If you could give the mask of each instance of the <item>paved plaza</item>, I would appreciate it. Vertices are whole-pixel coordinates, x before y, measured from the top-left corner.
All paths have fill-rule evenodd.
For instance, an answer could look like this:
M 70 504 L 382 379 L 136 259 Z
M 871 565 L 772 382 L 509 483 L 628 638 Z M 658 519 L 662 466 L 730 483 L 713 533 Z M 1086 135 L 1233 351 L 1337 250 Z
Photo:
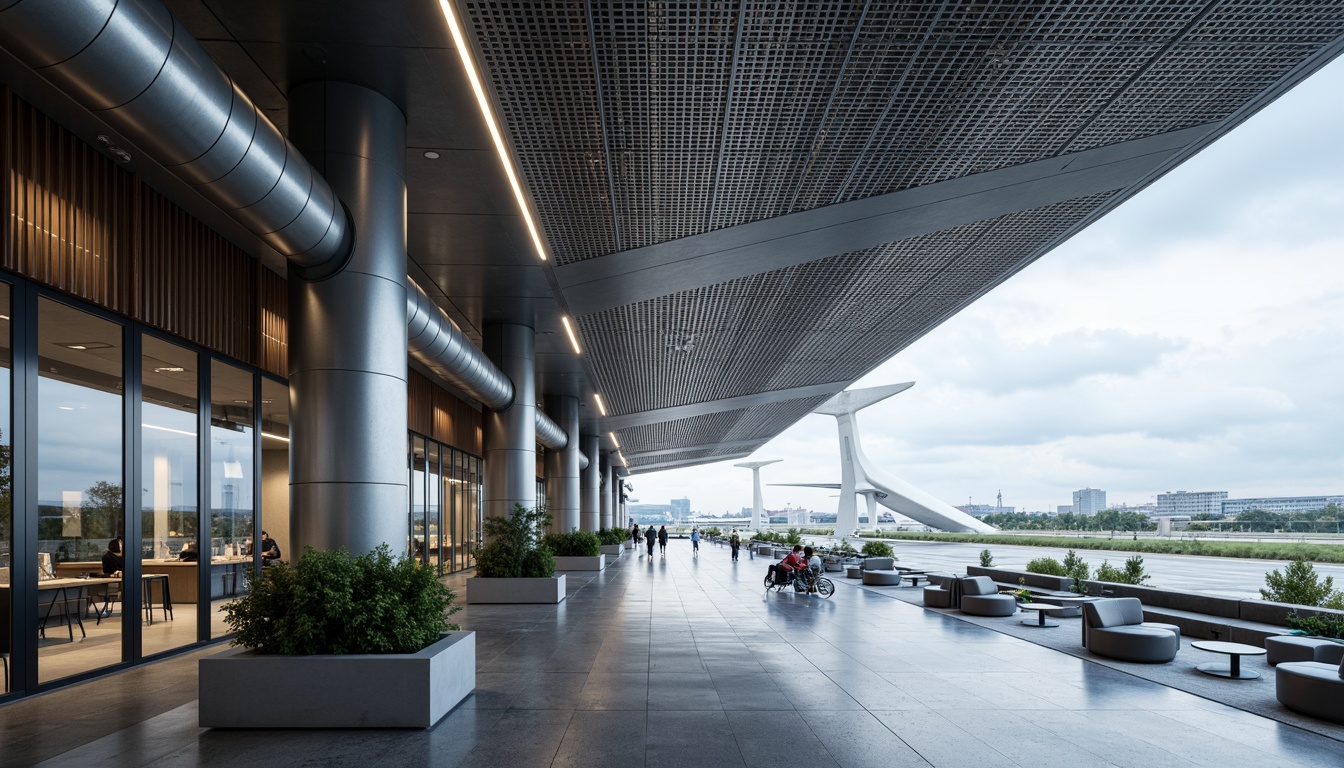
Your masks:
M 762 592 L 765 561 L 743 559 L 734 565 L 725 549 L 708 545 L 693 559 L 689 542 L 673 541 L 666 559 L 625 556 L 601 574 L 568 574 L 569 598 L 559 606 L 468 606 L 456 618 L 478 633 L 478 691 L 435 727 L 424 731 L 209 731 L 196 728 L 195 653 L 0 708 L 0 763 L 6 766 L 408 766 L 809 766 L 1164 766 L 1338 766 L 1344 743 L 863 589 L 839 579 L 833 599 Z

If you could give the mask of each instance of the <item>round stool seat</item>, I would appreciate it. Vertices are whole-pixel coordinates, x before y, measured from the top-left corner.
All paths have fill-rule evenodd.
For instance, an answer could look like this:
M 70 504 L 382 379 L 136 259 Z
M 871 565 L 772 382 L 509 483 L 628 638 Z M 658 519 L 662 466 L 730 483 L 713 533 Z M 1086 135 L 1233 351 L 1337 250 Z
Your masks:
M 901 582 L 901 574 L 893 570 L 888 571 L 880 570 L 864 570 L 862 580 L 864 585 L 893 586 L 899 586 Z
M 847 578 L 856 579 L 860 578 L 862 574 L 862 567 L 855 565 L 845 567 L 846 576 Z

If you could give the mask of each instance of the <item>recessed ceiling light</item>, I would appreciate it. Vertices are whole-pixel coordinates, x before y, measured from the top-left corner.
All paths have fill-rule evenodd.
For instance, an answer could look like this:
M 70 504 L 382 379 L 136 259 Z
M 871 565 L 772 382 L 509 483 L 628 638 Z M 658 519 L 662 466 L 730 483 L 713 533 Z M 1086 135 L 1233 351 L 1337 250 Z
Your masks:
M 234 404 L 250 404 L 251 400 L 241 399 L 232 400 Z
M 156 367 L 152 370 L 157 373 L 169 373 L 184 372 L 185 368 L 178 366 L 166 366 L 162 367 Z
M 600 393 L 594 393 L 594 397 L 599 410 L 604 417 L 608 415 L 604 402 Z
M 576 354 L 582 354 L 580 346 L 575 333 L 568 317 L 562 315 L 561 317 L 562 323 Z
M 426 159 L 435 160 L 439 159 L 441 156 L 439 152 L 431 150 L 427 150 L 423 152 L 423 155 Z
M 70 349 L 83 351 L 101 349 L 107 349 L 112 347 L 112 345 L 104 342 L 94 341 L 87 342 L 65 343 L 59 345 Z

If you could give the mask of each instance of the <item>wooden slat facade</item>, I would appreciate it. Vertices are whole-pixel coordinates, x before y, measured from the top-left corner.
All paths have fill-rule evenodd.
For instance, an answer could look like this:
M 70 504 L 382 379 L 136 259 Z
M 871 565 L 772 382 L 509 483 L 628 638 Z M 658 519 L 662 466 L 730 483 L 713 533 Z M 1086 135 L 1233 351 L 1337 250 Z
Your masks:
M 9 213 L 0 228 L 3 245 L 0 267 L 276 375 L 287 377 L 287 281 L 96 150 L 0 85 L 0 171 L 6 180 L 0 187 L 0 202 Z M 418 373 L 410 371 L 408 428 L 475 456 L 483 456 L 483 421 L 480 411 Z

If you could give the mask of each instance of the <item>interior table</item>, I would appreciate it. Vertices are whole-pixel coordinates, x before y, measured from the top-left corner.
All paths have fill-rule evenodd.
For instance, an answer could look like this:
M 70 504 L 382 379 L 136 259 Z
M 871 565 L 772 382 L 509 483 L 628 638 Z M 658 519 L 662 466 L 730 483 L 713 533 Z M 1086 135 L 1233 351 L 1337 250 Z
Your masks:
M 1038 621 L 1033 621 L 1024 620 L 1020 623 L 1026 626 L 1043 627 L 1055 627 L 1059 626 L 1058 622 L 1047 620 L 1045 611 L 1058 609 L 1061 606 L 1042 603 L 1029 603 L 1019 603 L 1018 608 L 1023 610 L 1036 611 L 1038 615 Z
M 1200 664 L 1196 667 L 1199 671 L 1210 675 L 1232 679 L 1255 679 L 1259 677 L 1259 672 L 1242 670 L 1240 664 L 1240 657 L 1244 655 L 1264 655 L 1267 651 L 1260 647 L 1237 643 L 1221 641 L 1200 641 L 1192 641 L 1191 646 L 1200 650 L 1229 655 L 1230 664 L 1211 662 Z

